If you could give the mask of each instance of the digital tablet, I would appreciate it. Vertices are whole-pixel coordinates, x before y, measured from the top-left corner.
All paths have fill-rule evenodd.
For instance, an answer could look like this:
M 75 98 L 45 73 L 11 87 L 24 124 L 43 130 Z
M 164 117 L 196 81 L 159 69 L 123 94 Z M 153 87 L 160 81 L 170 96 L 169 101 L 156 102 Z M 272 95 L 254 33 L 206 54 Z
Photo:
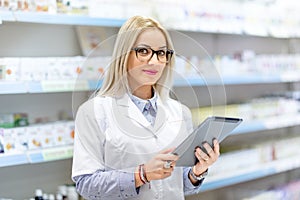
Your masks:
M 213 144 L 212 142 L 214 138 L 218 139 L 219 143 L 223 140 L 242 122 L 242 118 L 231 118 L 225 117 L 214 116 L 206 118 L 187 138 L 173 151 L 173 154 L 179 155 L 179 159 L 176 163 L 176 166 L 193 166 L 197 160 L 194 154 L 196 146 L 198 146 L 206 152 L 202 145 L 204 142 L 208 142 L 213 148 Z

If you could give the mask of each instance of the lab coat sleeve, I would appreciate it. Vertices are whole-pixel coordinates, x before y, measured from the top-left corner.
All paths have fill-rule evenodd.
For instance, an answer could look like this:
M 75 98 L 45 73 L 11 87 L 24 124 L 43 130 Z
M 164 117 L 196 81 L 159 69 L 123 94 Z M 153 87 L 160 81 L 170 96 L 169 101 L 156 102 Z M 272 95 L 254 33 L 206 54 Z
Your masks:
M 116 200 L 121 199 L 132 198 L 138 195 L 138 191 L 135 187 L 134 174 L 130 173 L 115 170 L 111 171 L 102 172 L 104 171 L 98 171 L 92 174 L 78 176 L 73 178 L 76 180 L 76 188 L 79 193 L 83 197 L 90 200 L 97 199 Z
M 89 101 L 83 104 L 78 110 L 75 121 L 75 134 L 74 147 L 72 171 L 72 179 L 76 184 L 77 191 L 86 199 L 99 199 L 99 197 L 105 197 L 105 199 L 126 199 L 126 197 L 132 197 L 137 195 L 137 191 L 135 187 L 134 173 L 124 172 L 117 170 L 105 171 L 104 151 L 105 139 L 105 134 L 104 134 L 106 127 L 105 121 L 106 121 L 104 109 L 100 101 L 89 100 Z

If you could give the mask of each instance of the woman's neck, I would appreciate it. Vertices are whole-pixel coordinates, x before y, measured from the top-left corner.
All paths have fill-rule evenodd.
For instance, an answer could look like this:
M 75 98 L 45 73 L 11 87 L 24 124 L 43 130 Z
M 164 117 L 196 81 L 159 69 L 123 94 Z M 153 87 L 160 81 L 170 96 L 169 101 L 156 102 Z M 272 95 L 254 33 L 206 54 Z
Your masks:
M 153 97 L 153 89 L 151 85 L 145 85 L 143 86 L 142 86 L 138 88 L 133 91 L 132 90 L 132 94 L 142 99 L 149 99 Z

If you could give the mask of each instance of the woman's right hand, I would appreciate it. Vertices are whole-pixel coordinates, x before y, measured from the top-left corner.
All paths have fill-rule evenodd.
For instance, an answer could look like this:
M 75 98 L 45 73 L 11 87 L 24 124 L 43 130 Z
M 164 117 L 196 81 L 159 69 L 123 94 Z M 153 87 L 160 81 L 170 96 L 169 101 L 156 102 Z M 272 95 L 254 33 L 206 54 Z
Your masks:
M 151 159 L 146 163 L 144 165 L 144 170 L 148 181 L 155 180 L 164 179 L 170 176 L 171 176 L 172 173 L 176 164 L 177 159 L 178 161 L 179 156 L 170 153 L 175 150 L 175 148 L 171 148 L 162 151 L 157 154 Z M 139 177 L 139 171 L 137 167 L 135 179 L 136 179 L 136 187 L 143 185 L 143 184 Z M 165 165 L 167 162 L 171 162 L 170 167 L 166 169 Z
M 176 149 L 174 148 L 170 148 L 172 149 L 167 149 L 160 152 L 156 155 L 144 165 L 146 174 L 148 181 L 162 179 L 164 179 L 170 176 L 171 176 L 172 173 L 176 165 L 176 161 L 177 161 L 179 157 L 173 154 L 170 153 Z M 169 168 L 166 168 L 165 166 L 166 162 L 171 162 L 171 164 Z

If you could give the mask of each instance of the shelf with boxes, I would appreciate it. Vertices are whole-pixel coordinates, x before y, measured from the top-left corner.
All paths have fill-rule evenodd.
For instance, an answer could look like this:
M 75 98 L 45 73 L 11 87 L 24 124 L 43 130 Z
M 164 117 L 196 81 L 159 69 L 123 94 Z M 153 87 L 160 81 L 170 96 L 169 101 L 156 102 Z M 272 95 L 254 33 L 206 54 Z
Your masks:
M 0 128 L 0 167 L 4 167 L 9 166 L 23 164 L 46 162 L 51 161 L 63 159 L 71 158 L 73 153 L 74 125 L 74 121 L 63 121 L 59 122 L 42 124 L 37 124 L 28 126 L 18 127 L 4 128 Z M 6 123 L 7 127 L 10 124 Z
M 0 143 L 2 150 L 0 153 L 0 167 L 13 165 L 51 161 L 59 159 L 72 158 L 72 130 L 61 130 L 59 134 L 55 133 L 55 128 L 51 128 L 51 132 L 48 127 L 56 127 L 58 123 L 49 124 L 43 125 L 38 125 L 26 127 L 10 128 L 0 128 Z M 289 115 L 277 116 L 265 119 L 264 122 L 261 120 L 246 122 L 232 132 L 233 135 L 244 134 L 253 132 L 278 128 L 282 128 L 291 126 L 300 125 L 300 115 L 295 114 L 293 115 Z M 59 125 L 65 124 L 68 129 L 68 126 L 73 126 L 73 122 L 66 123 L 62 123 Z M 37 131 L 37 126 L 41 129 L 38 136 L 36 132 L 29 130 L 34 129 Z M 54 143 L 55 139 L 59 142 Z M 36 140 L 34 136 L 38 137 Z M 63 139 L 68 138 L 70 139 Z
M 101 82 L 99 79 L 104 72 L 104 67 L 100 64 L 107 60 L 107 57 L 89 58 L 78 56 L 73 57 L 40 57 L 36 58 L 32 57 L 10 57 L 0 58 L 0 94 L 23 93 L 36 93 L 59 92 L 86 91 L 95 89 Z

